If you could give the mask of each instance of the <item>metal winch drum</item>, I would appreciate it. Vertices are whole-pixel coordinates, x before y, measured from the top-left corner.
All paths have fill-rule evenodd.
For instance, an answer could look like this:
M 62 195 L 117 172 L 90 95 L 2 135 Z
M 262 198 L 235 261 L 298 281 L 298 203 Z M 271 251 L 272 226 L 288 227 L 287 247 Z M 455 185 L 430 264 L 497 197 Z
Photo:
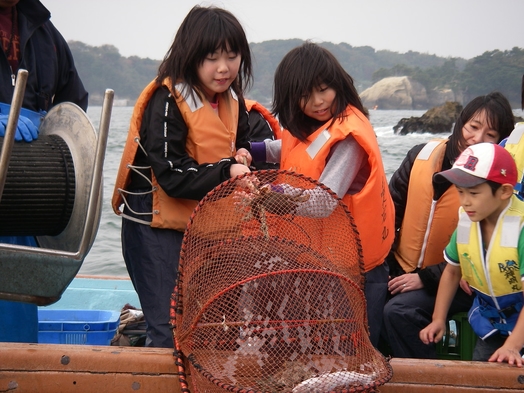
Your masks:
M 36 236 L 39 247 L 32 247 L 0 243 L 0 299 L 12 300 L 45 305 L 56 302 L 79 270 L 94 241 L 100 220 L 102 197 L 102 173 L 113 94 L 113 90 L 107 90 L 100 122 L 100 131 L 98 135 L 84 111 L 76 105 L 68 102 L 57 105 L 48 112 L 40 126 L 38 139 L 30 143 L 16 142 L 12 146 L 4 187 L 0 197 L 0 236 Z M 0 147 L 5 143 L 4 138 L 0 138 Z
M 0 205 L 0 236 L 55 236 L 60 234 L 66 227 L 70 220 L 75 200 L 75 170 L 71 151 L 65 141 L 59 135 L 42 135 L 39 139 L 29 143 L 16 143 L 13 147 L 12 154 Z M 4 139 L 0 138 L 0 147 Z

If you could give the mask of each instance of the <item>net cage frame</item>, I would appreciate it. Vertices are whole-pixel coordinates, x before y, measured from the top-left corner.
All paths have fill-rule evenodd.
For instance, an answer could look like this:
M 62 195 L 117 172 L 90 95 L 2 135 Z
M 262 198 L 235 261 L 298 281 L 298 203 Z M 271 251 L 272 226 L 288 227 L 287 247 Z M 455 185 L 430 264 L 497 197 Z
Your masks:
M 392 369 L 388 361 L 370 342 L 364 294 L 363 257 L 359 234 L 349 209 L 334 192 L 314 179 L 292 172 L 281 170 L 261 170 L 229 179 L 213 189 L 201 200 L 191 215 L 183 238 L 177 281 L 171 300 L 171 319 L 175 349 L 174 356 L 182 391 L 190 392 L 187 374 L 191 374 L 192 390 L 200 392 L 341 392 L 373 392 L 392 377 Z

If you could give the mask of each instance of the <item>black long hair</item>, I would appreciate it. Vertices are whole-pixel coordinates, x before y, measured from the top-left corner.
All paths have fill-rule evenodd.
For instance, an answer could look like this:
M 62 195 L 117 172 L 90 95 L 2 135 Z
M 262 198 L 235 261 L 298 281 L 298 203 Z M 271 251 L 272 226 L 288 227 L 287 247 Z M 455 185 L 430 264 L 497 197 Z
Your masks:
M 244 30 L 235 16 L 228 11 L 214 6 L 202 7 L 197 5 L 191 9 L 179 28 L 172 44 L 160 65 L 156 81 L 159 85 L 167 77 L 171 78 L 173 90 L 177 83 L 183 81 L 192 89 L 196 90 L 199 96 L 204 89 L 198 77 L 198 67 L 202 65 L 208 55 L 218 50 L 230 50 L 242 56 L 238 76 L 231 86 L 237 95 L 242 95 L 252 81 L 252 65 L 250 48 Z
M 304 141 L 319 125 L 315 120 L 305 115 L 301 103 L 308 101 L 314 88 L 318 88 L 323 84 L 335 90 L 336 96 L 331 109 L 333 116 L 332 124 L 338 119 L 342 119 L 345 115 L 345 110 L 349 103 L 359 110 L 363 116 L 368 116 L 368 111 L 364 108 L 354 84 L 352 77 L 346 72 L 335 57 L 326 49 L 314 43 L 308 42 L 288 52 L 277 67 L 274 78 L 274 94 L 272 108 L 273 115 L 277 116 L 283 127 L 299 140 Z
M 488 124 L 491 129 L 496 130 L 499 134 L 499 142 L 510 134 L 514 128 L 515 121 L 511 106 L 505 96 L 499 92 L 493 92 L 486 95 L 476 97 L 464 107 L 455 123 L 446 151 L 447 158 L 452 162 L 462 153 L 466 146 L 462 130 L 465 124 L 481 111 L 485 111 Z

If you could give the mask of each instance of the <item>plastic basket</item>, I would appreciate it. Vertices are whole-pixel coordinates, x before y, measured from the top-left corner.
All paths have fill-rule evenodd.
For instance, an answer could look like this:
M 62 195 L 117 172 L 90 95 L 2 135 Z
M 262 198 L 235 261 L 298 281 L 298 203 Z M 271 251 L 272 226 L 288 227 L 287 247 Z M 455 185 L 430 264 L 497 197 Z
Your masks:
M 65 344 L 92 345 L 109 345 L 118 328 L 120 320 L 120 312 L 108 310 L 66 310 L 38 309 L 38 316 L 39 322 L 38 343 Z
M 448 322 L 445 336 L 436 346 L 438 359 L 449 360 L 472 360 L 473 351 L 476 343 L 477 337 L 473 331 L 468 321 L 468 312 L 462 312 L 453 315 Z

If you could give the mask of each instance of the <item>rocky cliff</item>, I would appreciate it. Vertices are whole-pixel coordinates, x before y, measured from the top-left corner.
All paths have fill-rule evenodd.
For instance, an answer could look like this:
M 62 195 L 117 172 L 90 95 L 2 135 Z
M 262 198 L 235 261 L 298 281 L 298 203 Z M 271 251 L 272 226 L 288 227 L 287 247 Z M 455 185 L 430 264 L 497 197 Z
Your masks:
M 457 102 L 446 102 L 445 104 L 433 108 L 429 110 L 420 117 L 402 118 L 397 125 L 393 127 L 394 132 L 397 134 L 403 135 L 411 133 L 444 133 L 451 132 L 453 125 L 463 109 L 462 105 Z
M 427 109 L 434 106 L 441 105 L 448 101 L 462 101 L 451 89 L 441 89 L 429 91 L 418 82 L 406 76 L 384 78 L 369 88 L 363 91 L 359 96 L 367 108 L 386 109 L 405 109 L 409 110 L 416 109 Z

